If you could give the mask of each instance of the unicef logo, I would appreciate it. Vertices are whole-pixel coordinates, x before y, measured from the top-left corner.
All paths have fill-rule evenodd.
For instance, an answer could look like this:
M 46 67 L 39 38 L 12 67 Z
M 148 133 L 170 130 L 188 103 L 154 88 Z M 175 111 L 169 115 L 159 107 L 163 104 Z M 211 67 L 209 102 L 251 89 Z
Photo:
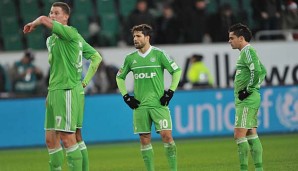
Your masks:
M 286 127 L 291 129 L 292 130 L 297 130 L 298 128 L 298 90 L 297 88 L 293 88 L 288 91 L 284 93 L 280 93 L 277 98 L 276 103 L 276 109 L 277 115 L 280 121 L 280 123 Z

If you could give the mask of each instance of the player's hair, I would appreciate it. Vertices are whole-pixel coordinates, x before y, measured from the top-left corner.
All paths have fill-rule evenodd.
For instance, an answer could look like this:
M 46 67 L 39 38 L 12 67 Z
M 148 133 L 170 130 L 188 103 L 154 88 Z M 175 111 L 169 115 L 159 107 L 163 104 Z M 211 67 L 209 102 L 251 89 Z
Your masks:
M 132 28 L 131 31 L 132 35 L 135 31 L 141 31 L 145 36 L 149 36 L 150 38 L 150 40 L 153 35 L 153 30 L 151 26 L 147 24 L 140 24 L 142 25 L 137 25 Z
M 59 7 L 63 10 L 65 14 L 70 15 L 71 11 L 71 10 L 68 4 L 63 2 L 56 2 L 51 5 L 54 7 Z
M 238 37 L 243 36 L 245 40 L 245 41 L 250 42 L 251 38 L 252 38 L 252 34 L 250 30 L 246 25 L 239 23 L 233 25 L 229 28 L 229 32 L 234 32 L 234 36 L 235 35 Z

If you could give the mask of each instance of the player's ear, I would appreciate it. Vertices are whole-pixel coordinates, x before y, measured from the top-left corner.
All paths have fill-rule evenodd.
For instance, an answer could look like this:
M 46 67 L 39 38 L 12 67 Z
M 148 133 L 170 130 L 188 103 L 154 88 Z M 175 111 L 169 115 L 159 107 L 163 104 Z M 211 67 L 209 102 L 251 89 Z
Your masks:
M 69 15 L 65 14 L 64 17 L 65 21 L 68 21 L 69 17 Z
M 242 36 L 240 36 L 239 39 L 241 42 L 245 41 L 245 38 Z

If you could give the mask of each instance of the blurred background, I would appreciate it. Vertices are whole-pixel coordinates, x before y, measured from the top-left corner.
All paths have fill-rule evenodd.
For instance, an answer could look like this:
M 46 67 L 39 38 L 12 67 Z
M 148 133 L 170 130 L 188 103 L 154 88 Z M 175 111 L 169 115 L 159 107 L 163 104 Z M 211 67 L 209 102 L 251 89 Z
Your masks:
M 136 140 L 138 137 L 132 133 L 132 124 L 131 111 L 124 103 L 115 83 L 115 76 L 124 59 L 126 54 L 134 50 L 130 28 L 137 24 L 146 23 L 152 25 L 155 31 L 151 44 L 165 50 L 177 63 L 183 69 L 183 75 L 174 97 L 169 106 L 172 112 L 173 126 L 173 136 L 179 138 L 223 136 L 227 135 L 232 137 L 235 110 L 233 100 L 233 82 L 236 60 L 239 54 L 239 50 L 232 50 L 228 42 L 228 28 L 233 24 L 240 22 L 249 26 L 253 33 L 253 39 L 251 43 L 257 50 L 261 60 L 267 70 L 267 76 L 261 89 L 262 103 L 259 113 L 260 124 L 259 129 L 260 133 L 297 133 L 298 127 L 298 59 L 296 51 L 298 47 L 298 17 L 297 0 L 121 0 L 65 0 L 72 8 L 71 16 L 69 25 L 74 26 L 88 42 L 98 50 L 103 57 L 103 62 L 86 90 L 86 104 L 84 126 L 85 141 L 89 143 L 125 141 Z M 44 134 L 43 125 L 45 109 L 44 103 L 47 92 L 49 66 L 47 60 L 47 50 L 45 44 L 46 39 L 51 33 L 43 27 L 37 28 L 32 34 L 26 35 L 22 34 L 23 26 L 41 15 L 48 15 L 51 5 L 56 0 L 0 0 L 0 115 L 3 119 L 2 128 L 0 132 L 1 137 L 10 141 L 0 141 L 0 148 L 36 146 L 44 146 Z M 132 78 L 130 74 L 126 82 L 129 92 L 133 87 Z M 166 87 L 170 84 L 170 76 L 165 73 Z M 84 66 L 85 74 L 89 63 L 85 60 Z M 159 136 L 154 134 L 154 139 Z

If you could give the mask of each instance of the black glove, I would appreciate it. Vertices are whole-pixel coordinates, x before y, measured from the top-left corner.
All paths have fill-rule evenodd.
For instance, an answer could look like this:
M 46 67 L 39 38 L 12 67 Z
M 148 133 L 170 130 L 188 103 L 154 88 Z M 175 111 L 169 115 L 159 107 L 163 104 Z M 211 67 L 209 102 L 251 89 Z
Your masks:
M 164 91 L 164 95 L 160 98 L 161 105 L 166 106 L 168 106 L 171 99 L 173 97 L 174 91 L 173 91 L 169 89 L 168 91 Z
M 125 94 L 123 97 L 123 98 L 125 102 L 131 109 L 135 109 L 139 107 L 140 102 L 133 97 L 135 96 L 130 96 L 129 94 Z
M 246 89 L 246 88 L 238 92 L 238 96 L 239 100 L 243 101 L 243 100 L 249 96 L 250 94 Z

